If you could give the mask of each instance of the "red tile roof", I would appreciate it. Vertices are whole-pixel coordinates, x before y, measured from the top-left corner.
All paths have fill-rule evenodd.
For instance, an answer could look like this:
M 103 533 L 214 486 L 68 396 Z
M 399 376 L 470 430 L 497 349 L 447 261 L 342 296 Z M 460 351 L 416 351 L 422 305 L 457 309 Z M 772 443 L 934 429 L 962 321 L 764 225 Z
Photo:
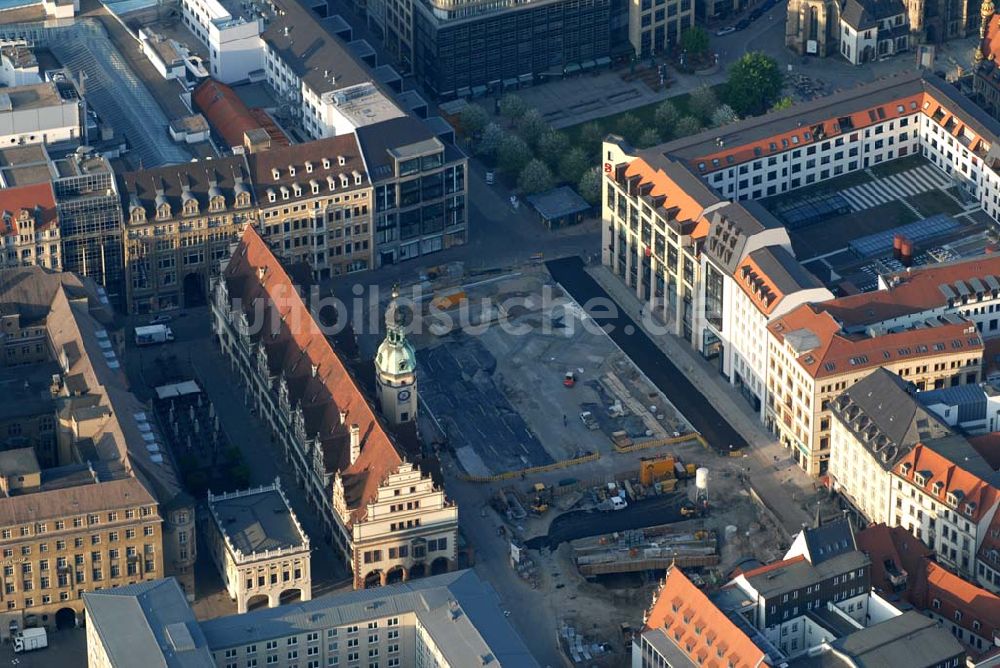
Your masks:
M 941 454 L 922 444 L 918 444 L 898 462 L 894 469 L 894 473 L 919 488 L 926 494 L 955 509 L 962 515 L 978 523 L 1000 500 L 1000 492 L 991 485 L 965 470 Z M 949 493 L 958 497 L 958 505 L 948 502 Z M 922 485 L 915 479 L 919 472 L 927 477 Z
M 867 553 L 871 559 L 873 586 L 892 592 L 893 588 L 885 572 L 884 562 L 891 559 L 899 569 L 906 570 L 907 586 L 902 595 L 915 608 L 934 613 L 981 637 L 992 639 L 994 633 L 1000 633 L 1000 597 L 956 575 L 933 561 L 934 552 L 902 527 L 890 527 L 881 524 L 872 526 L 857 534 L 858 547 Z M 961 611 L 961 619 L 956 619 L 955 612 Z M 974 621 L 979 623 L 980 629 L 974 629 Z
M 260 109 L 251 110 L 229 86 L 212 79 L 206 79 L 195 90 L 192 96 L 194 106 L 202 112 L 213 128 L 231 148 L 244 145 L 244 135 L 247 131 L 262 128 L 266 130 L 271 138 L 272 144 L 287 146 L 290 142 L 273 121 Z
M 700 590 L 694 586 L 677 566 L 668 569 L 663 584 L 646 616 L 644 631 L 662 630 L 668 639 L 683 653 L 698 665 L 735 666 L 739 668 L 750 668 L 761 665 L 768 665 L 766 654 Z
M 26 209 L 34 216 L 36 230 L 44 229 L 56 221 L 56 208 L 52 186 L 49 182 L 35 184 L 0 189 L 0 211 L 4 214 L 0 219 L 0 234 L 10 234 L 17 233 L 16 222 L 20 211 Z
M 832 300 L 824 303 L 824 308 L 846 327 L 869 324 L 947 306 L 948 299 L 938 286 L 947 285 L 957 294 L 955 282 L 963 282 L 974 296 L 977 289 L 969 282 L 975 278 L 988 295 L 990 290 L 983 280 L 986 275 L 1000 278 L 1000 255 L 978 257 L 956 262 L 929 266 L 887 276 L 886 281 L 891 287 L 887 289 L 861 293 Z
M 696 224 L 694 230 L 691 234 L 692 238 L 697 239 L 706 237 L 708 233 L 710 222 L 704 215 L 705 206 L 693 197 L 661 170 L 656 169 L 640 157 L 628 164 L 625 175 L 627 177 L 639 176 L 642 183 L 652 184 L 652 188 L 649 194 L 653 197 L 662 196 L 666 198 L 662 206 L 666 210 L 676 209 L 675 219 L 679 221 L 692 221 Z
M 816 336 L 817 346 L 798 355 L 798 361 L 805 371 L 815 378 L 827 377 L 856 372 L 866 368 L 876 368 L 890 363 L 962 352 L 982 356 L 983 342 L 972 323 L 942 323 L 932 327 L 921 327 L 877 336 L 851 335 L 842 332 L 839 322 L 826 310 L 826 302 L 817 305 L 803 304 L 769 324 L 768 328 L 780 343 L 791 333 L 800 330 L 807 330 Z
M 763 314 L 770 315 L 785 296 L 777 286 L 775 281 L 771 280 L 760 266 L 754 260 L 749 254 L 739 263 L 734 277 L 735 281 L 740 288 Z
M 307 439 L 319 438 L 326 472 L 341 472 L 347 504 L 354 522 L 362 520 L 367 512 L 366 504 L 376 497 L 379 484 L 402 462 L 402 458 L 359 387 L 318 326 L 285 270 L 253 227 L 248 225 L 224 273 L 231 300 L 241 299 L 249 321 L 266 323 L 263 331 L 256 335 L 256 342 L 264 346 L 272 375 L 285 380 L 291 406 L 302 408 Z M 354 464 L 350 463 L 350 425 L 359 425 L 361 438 L 361 452 Z

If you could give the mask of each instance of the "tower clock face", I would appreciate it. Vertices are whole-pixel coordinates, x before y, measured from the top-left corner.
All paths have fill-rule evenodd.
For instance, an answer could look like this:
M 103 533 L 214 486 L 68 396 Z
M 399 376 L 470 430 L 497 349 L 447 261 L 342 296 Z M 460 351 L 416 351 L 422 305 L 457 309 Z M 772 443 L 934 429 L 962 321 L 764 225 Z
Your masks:
M 411 392 L 407 388 L 399 391 L 397 396 L 399 401 L 407 401 L 410 397 Z

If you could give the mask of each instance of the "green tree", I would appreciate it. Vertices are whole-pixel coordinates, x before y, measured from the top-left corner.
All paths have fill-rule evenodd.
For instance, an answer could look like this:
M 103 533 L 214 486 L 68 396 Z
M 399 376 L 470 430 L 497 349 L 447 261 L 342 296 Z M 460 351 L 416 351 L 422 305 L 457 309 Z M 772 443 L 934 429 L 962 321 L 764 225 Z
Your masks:
M 657 129 L 662 137 L 668 139 L 673 136 L 675 125 L 680 118 L 680 114 L 675 105 L 669 100 L 664 100 L 656 109 L 654 113 L 654 119 Z
M 644 149 L 658 144 L 662 141 L 659 132 L 654 128 L 648 127 L 640 134 L 637 142 L 637 146 Z
M 530 149 L 524 141 L 519 137 L 512 135 L 507 135 L 501 141 L 497 151 L 498 161 L 500 168 L 509 174 L 519 174 L 526 164 L 533 158 Z
M 579 143 L 585 152 L 599 154 L 602 142 L 607 133 L 602 128 L 600 124 L 592 121 L 581 126 L 579 133 Z
M 565 154 L 560 162 L 559 169 L 559 174 L 562 180 L 569 183 L 577 183 L 584 171 L 594 163 L 581 148 L 575 147 Z
M 739 120 L 739 117 L 729 104 L 722 104 L 713 113 L 711 119 L 711 127 L 719 127 L 727 125 Z
M 518 132 L 521 137 L 532 147 L 536 146 L 539 139 L 549 128 L 547 123 L 536 109 L 530 109 L 521 116 L 517 123 Z
M 533 194 L 549 190 L 553 185 L 553 176 L 551 171 L 547 165 L 542 161 L 538 159 L 534 159 L 527 163 L 521 172 L 518 181 L 518 185 L 521 191 L 526 194 Z
M 776 61 L 760 51 L 744 54 L 731 68 L 726 86 L 726 100 L 741 117 L 763 114 L 779 99 L 783 85 L 783 77 Z
M 569 140 L 565 133 L 555 130 L 547 130 L 540 138 L 537 145 L 537 152 L 540 158 L 544 160 L 550 167 L 556 169 L 562 157 L 569 149 Z
M 639 118 L 631 113 L 625 113 L 616 120 L 615 127 L 615 131 L 630 142 L 635 143 L 643 129 L 643 125 Z
M 528 108 L 526 104 L 520 97 L 512 93 L 503 96 L 499 101 L 499 111 L 502 116 L 512 122 L 516 122 L 519 119 L 527 112 Z
M 702 125 L 700 121 L 692 116 L 683 116 L 678 122 L 675 129 L 675 136 L 682 137 L 693 135 L 699 133 L 702 129 Z
M 688 104 L 688 109 L 691 115 L 697 118 L 703 123 L 709 121 L 712 115 L 719 104 L 718 99 L 713 89 L 707 86 L 703 86 L 691 92 Z M 682 136 L 681 132 L 677 132 L 674 136 Z
M 771 107 L 770 111 L 777 111 L 790 108 L 793 104 L 793 99 L 789 96 L 784 96 L 777 100 Z
M 602 179 L 600 169 L 596 167 L 586 169 L 579 180 L 578 189 L 579 193 L 589 204 L 594 205 L 598 204 L 601 200 L 602 186 Z
M 485 128 L 476 147 L 476 152 L 488 163 L 492 165 L 495 161 L 497 157 L 498 150 L 506 135 L 502 128 L 497 123 L 490 123 Z
M 680 44 L 682 49 L 686 51 L 689 57 L 701 58 L 709 51 L 709 36 L 706 30 L 699 26 L 694 26 L 683 31 L 681 37 Z
M 469 104 L 462 111 L 460 115 L 460 124 L 466 136 L 470 138 L 478 137 L 489 122 L 488 114 L 479 104 Z

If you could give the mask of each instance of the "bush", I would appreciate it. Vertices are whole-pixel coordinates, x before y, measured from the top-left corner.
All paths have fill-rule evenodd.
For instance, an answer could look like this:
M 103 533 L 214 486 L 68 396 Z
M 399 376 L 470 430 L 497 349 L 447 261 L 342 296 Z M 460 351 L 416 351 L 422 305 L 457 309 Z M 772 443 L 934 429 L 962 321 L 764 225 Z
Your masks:
M 498 124 L 491 123 L 486 126 L 476 147 L 476 153 L 482 157 L 486 162 L 492 165 L 496 161 L 499 148 L 506 136 L 506 134 Z
M 739 120 L 739 118 L 735 111 L 728 104 L 723 104 L 716 109 L 711 118 L 711 123 L 712 127 L 719 127 L 727 125 Z
M 597 122 L 591 121 L 581 126 L 579 134 L 579 145 L 588 154 L 599 154 L 601 145 L 605 136 L 607 134 Z
M 631 143 L 636 143 L 643 129 L 643 125 L 637 116 L 631 113 L 626 113 L 617 119 L 615 126 L 615 131 Z
M 705 56 L 709 50 L 709 36 L 706 30 L 699 26 L 694 26 L 683 31 L 680 39 L 681 48 L 687 52 L 689 58 L 693 58 L 699 60 Z
M 532 159 L 523 169 L 518 180 L 518 185 L 521 191 L 526 194 L 533 194 L 551 189 L 553 185 L 553 178 L 552 173 L 548 166 L 542 161 L 537 159 Z

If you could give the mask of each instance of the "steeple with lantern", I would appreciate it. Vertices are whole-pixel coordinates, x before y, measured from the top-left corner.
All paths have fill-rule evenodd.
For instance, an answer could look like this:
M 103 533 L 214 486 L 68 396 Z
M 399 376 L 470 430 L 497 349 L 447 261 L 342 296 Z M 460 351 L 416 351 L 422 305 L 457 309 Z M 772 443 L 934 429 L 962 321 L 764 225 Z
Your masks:
M 403 313 L 400 307 L 398 286 L 394 286 L 391 299 L 387 307 L 385 317 L 386 335 L 379 347 L 374 360 L 376 373 L 378 399 L 383 416 L 391 423 L 396 425 L 416 420 L 417 409 L 416 357 L 413 346 L 407 339 Z
M 989 49 L 988 41 L 992 40 L 995 36 L 988 33 L 990 28 L 990 24 L 996 11 L 993 0 L 983 0 L 981 4 L 980 11 L 979 44 L 974 53 L 974 65 L 977 65 L 987 58 L 987 52 Z

